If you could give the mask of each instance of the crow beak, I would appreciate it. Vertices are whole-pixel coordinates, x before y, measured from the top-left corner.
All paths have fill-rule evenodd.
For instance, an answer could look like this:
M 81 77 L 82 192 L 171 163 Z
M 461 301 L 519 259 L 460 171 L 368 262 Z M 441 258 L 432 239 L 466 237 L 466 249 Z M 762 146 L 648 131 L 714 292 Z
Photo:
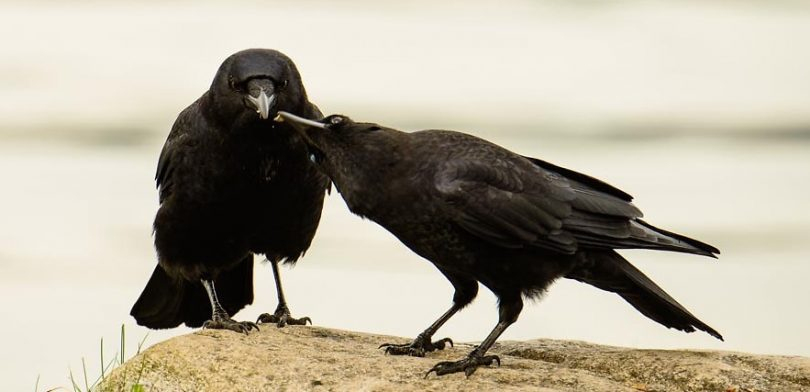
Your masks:
M 273 104 L 275 100 L 275 94 L 267 95 L 264 89 L 260 89 L 256 97 L 249 93 L 247 96 L 248 101 L 255 107 L 257 113 L 260 115 L 261 119 L 267 119 L 269 116 L 270 108 Z
M 307 119 L 284 111 L 279 111 L 277 116 L 273 121 L 280 122 L 288 122 L 296 129 L 300 131 L 304 131 L 307 127 L 313 127 L 322 129 L 326 128 L 325 124 L 312 120 Z
M 326 128 L 325 124 L 311 120 L 283 111 L 279 111 L 277 116 L 273 120 L 277 122 L 287 122 L 303 137 L 308 146 L 310 153 L 310 160 L 314 163 L 318 164 L 323 160 L 325 155 L 313 138 L 318 139 Z

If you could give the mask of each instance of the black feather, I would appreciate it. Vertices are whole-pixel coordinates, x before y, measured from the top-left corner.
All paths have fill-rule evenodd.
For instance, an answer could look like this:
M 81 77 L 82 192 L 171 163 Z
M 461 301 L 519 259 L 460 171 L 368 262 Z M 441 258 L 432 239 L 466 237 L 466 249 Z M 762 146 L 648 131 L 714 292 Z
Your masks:
M 222 307 L 230 316 L 253 300 L 252 278 L 253 254 L 263 254 L 272 261 L 295 262 L 309 248 L 320 219 L 324 197 L 330 182 L 308 158 L 308 146 L 289 125 L 271 121 L 279 109 L 312 119 L 321 119 L 322 113 L 308 99 L 298 71 L 290 59 L 278 51 L 262 49 L 248 49 L 228 57 L 219 68 L 208 91 L 179 114 L 160 153 L 155 178 L 159 191 L 160 206 L 153 225 L 159 264 L 131 313 L 139 323 L 156 328 L 168 328 L 184 323 L 190 326 L 199 326 L 212 315 L 210 301 L 199 280 L 213 281 Z M 263 93 L 274 96 L 268 119 L 261 118 L 254 107 L 249 104 L 253 86 L 256 94 Z

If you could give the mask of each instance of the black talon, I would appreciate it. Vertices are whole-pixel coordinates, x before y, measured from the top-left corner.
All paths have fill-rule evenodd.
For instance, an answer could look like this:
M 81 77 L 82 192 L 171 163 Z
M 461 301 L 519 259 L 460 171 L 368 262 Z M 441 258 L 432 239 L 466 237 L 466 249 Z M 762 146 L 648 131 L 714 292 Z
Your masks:
M 443 350 L 445 346 L 446 343 L 449 343 L 450 347 L 454 347 L 454 343 L 451 338 L 444 338 L 437 341 L 432 344 L 436 345 L 439 350 Z
M 313 321 L 308 317 L 303 317 L 298 319 L 291 317 L 289 309 L 284 305 L 279 305 L 274 313 L 275 314 L 263 313 L 257 319 L 257 323 L 261 324 L 266 323 L 275 323 L 277 327 L 281 328 L 287 325 L 306 325 L 308 322 L 311 326 Z
M 479 366 L 490 366 L 494 362 L 496 362 L 499 368 L 501 363 L 499 356 L 495 355 L 482 356 L 473 354 L 461 360 L 453 362 L 447 361 L 443 361 L 436 364 L 424 375 L 426 379 L 431 373 L 435 372 L 437 376 L 441 376 L 447 374 L 459 372 L 464 372 L 467 377 L 472 376 Z
M 436 372 L 436 375 L 439 376 L 438 369 L 439 364 L 436 364 L 425 374 L 424 379 L 427 379 L 430 374 L 434 372 Z
M 424 357 L 426 353 L 438 350 L 443 350 L 448 342 L 452 348 L 454 344 L 450 338 L 444 338 L 434 342 L 431 341 L 429 336 L 419 335 L 413 342 L 404 344 L 384 343 L 379 346 L 378 349 L 385 348 L 385 354 L 396 355 L 406 355 L 420 357 Z
M 239 322 L 229 318 L 215 317 L 214 319 L 204 322 L 202 328 L 205 329 L 225 329 L 241 333 L 248 334 L 254 327 L 257 331 L 261 331 L 255 323 L 247 321 Z
M 221 305 L 217 296 L 213 281 L 203 279 L 201 282 L 207 293 L 211 302 L 212 310 L 212 318 L 204 322 L 202 326 L 203 329 L 224 329 L 247 334 L 254 328 L 259 332 L 259 327 L 254 323 L 247 321 L 240 322 L 231 319 L 229 314 Z

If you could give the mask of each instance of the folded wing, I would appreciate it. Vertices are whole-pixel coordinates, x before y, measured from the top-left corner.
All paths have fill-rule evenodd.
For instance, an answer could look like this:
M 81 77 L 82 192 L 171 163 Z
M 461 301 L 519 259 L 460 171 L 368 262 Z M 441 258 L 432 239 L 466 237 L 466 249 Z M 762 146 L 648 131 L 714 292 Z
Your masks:
M 446 202 L 446 210 L 452 220 L 465 230 L 489 242 L 508 248 L 532 246 L 570 254 L 582 247 L 611 249 L 620 248 L 651 248 L 710 255 L 717 252 L 715 248 L 680 235 L 655 228 L 639 219 L 643 213 L 632 204 L 630 195 L 595 178 L 536 159 L 506 153 L 499 146 L 480 146 L 475 160 L 449 160 L 435 176 L 436 189 Z

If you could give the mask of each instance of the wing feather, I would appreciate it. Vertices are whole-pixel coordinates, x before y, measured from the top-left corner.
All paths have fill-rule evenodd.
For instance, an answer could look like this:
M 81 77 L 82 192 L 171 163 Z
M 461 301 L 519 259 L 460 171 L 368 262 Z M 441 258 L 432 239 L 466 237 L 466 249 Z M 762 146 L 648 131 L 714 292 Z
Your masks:
M 643 215 L 632 203 L 629 195 L 599 180 L 537 160 L 510 153 L 496 146 L 478 143 L 475 159 L 464 159 L 464 153 L 446 162 L 435 178 L 436 189 L 446 202 L 446 207 L 455 223 L 473 235 L 497 245 L 509 248 L 533 246 L 569 254 L 575 252 L 582 245 L 611 248 L 624 244 L 637 245 L 644 241 L 632 237 L 641 233 L 630 221 Z

